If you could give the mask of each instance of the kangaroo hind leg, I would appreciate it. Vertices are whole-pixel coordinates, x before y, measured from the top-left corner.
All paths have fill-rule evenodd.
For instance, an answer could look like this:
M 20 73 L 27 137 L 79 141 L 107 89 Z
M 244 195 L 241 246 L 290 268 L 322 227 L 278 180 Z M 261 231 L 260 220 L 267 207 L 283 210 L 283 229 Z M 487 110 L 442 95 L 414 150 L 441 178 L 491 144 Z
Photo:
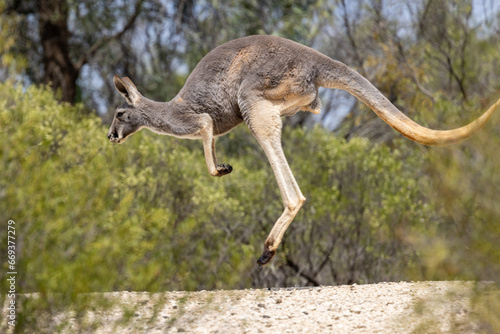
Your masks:
M 306 199 L 302 194 L 288 164 L 282 148 L 281 139 L 281 134 L 282 122 L 280 116 L 280 111 L 270 103 L 260 102 L 252 108 L 251 112 L 247 114 L 246 121 L 251 131 L 265 152 L 273 171 L 279 187 L 284 206 L 284 211 L 273 227 L 265 242 L 264 249 L 262 256 L 258 259 L 257 264 L 262 265 L 268 263 L 275 254 L 278 247 L 286 230 L 296 215 Z

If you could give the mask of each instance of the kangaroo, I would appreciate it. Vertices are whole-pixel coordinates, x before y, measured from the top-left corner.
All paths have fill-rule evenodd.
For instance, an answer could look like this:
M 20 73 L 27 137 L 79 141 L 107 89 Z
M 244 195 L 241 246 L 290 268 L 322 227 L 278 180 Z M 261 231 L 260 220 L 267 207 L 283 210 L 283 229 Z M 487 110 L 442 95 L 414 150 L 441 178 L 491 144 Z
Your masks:
M 228 164 L 217 162 L 215 150 L 215 137 L 223 135 L 244 121 L 247 125 L 267 156 L 278 184 L 285 209 L 272 228 L 264 244 L 264 250 L 257 262 L 260 266 L 268 263 L 275 254 L 286 230 L 306 200 L 295 179 L 284 155 L 281 143 L 282 116 L 292 116 L 300 110 L 320 114 L 321 104 L 317 87 L 322 87 L 345 90 L 361 100 L 389 125 L 411 140 L 426 145 L 442 145 L 460 142 L 477 132 L 488 120 L 500 103 L 500 99 L 475 121 L 465 126 L 453 130 L 439 131 L 420 126 L 402 113 L 367 80 L 357 72 L 340 62 L 332 59 L 313 49 L 284 38 L 260 35 L 241 38 L 220 45 L 207 54 L 197 65 L 176 97 L 168 102 L 156 102 L 142 96 L 129 78 L 115 75 L 113 79 L 116 89 L 125 98 L 126 103 L 117 108 L 108 133 L 109 140 L 114 143 L 123 143 L 129 136 L 142 128 L 146 128 L 156 133 L 183 138 L 202 140 L 206 163 L 210 175 L 218 177 L 231 173 L 233 168 Z

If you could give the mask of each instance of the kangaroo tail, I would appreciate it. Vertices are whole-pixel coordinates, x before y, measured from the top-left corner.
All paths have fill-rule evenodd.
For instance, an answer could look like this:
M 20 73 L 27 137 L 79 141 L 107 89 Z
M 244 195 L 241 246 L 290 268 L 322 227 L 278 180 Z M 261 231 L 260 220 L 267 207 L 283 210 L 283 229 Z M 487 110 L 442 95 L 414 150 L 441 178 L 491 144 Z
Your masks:
M 340 62 L 328 58 L 324 60 L 319 72 L 317 84 L 322 87 L 340 89 L 345 90 L 361 100 L 381 118 L 392 127 L 408 138 L 419 143 L 426 145 L 443 145 L 461 142 L 474 134 L 484 126 L 496 108 L 500 106 L 500 99 L 487 110 L 484 114 L 474 121 L 469 124 L 459 128 L 451 130 L 433 130 L 420 125 L 410 119 L 400 111 L 378 90 L 366 79 L 357 72 Z

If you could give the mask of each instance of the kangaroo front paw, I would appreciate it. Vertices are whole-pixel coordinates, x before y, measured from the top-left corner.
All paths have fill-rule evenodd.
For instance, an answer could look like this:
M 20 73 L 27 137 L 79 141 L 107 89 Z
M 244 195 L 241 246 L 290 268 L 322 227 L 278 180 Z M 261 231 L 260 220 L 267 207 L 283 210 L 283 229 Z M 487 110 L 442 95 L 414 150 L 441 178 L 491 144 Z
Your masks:
M 222 163 L 224 164 L 219 164 L 216 166 L 218 174 L 215 176 L 221 176 L 226 175 L 232 172 L 232 166 L 228 165 L 230 164 Z

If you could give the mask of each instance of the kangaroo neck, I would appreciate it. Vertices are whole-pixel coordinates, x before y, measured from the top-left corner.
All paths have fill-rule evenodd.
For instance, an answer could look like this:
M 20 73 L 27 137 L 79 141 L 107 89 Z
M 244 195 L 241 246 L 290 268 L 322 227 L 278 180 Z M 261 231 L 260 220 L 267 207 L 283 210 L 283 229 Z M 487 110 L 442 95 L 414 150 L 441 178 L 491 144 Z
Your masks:
M 195 130 L 192 123 L 188 121 L 193 112 L 189 105 L 182 99 L 177 97 L 172 100 L 167 102 L 158 102 L 150 100 L 147 101 L 147 109 L 145 112 L 146 121 L 144 127 L 156 133 L 164 135 L 168 135 L 183 138 L 199 138 L 194 135 Z

